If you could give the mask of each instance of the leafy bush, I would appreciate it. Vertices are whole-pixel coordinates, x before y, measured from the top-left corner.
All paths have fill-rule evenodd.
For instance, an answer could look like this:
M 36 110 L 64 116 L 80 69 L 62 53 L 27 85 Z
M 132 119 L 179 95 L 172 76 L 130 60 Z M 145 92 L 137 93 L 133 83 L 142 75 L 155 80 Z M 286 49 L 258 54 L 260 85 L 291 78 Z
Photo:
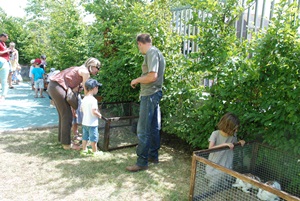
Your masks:
M 253 65 L 256 69 L 259 76 L 256 83 L 257 94 L 259 93 L 258 99 L 259 109 L 257 119 L 261 124 L 262 136 L 265 142 L 277 147 L 288 150 L 292 149 L 296 153 L 300 153 L 299 145 L 300 141 L 299 130 L 300 132 L 298 95 L 300 90 L 299 77 L 300 40 L 298 32 L 299 24 L 297 5 L 293 4 L 288 6 L 286 2 L 282 1 L 277 7 L 275 15 L 276 16 L 265 34 L 258 35 L 256 42 L 253 47 Z
M 99 56 L 102 60 L 103 65 L 98 78 L 103 84 L 102 95 L 105 101 L 138 101 L 139 90 L 130 88 L 131 80 L 141 75 L 141 65 L 143 61 L 143 56 L 139 53 L 136 42 L 136 36 L 140 33 L 149 33 L 152 37 L 153 41 L 153 45 L 160 49 L 163 53 L 167 62 L 167 69 L 171 68 L 174 62 L 174 57 L 180 53 L 180 45 L 175 35 L 170 28 L 171 13 L 170 9 L 170 1 L 159 0 L 152 3 L 146 3 L 142 1 L 130 1 L 115 0 L 108 3 L 104 0 L 97 0 L 92 4 L 87 4 L 86 8 L 89 12 L 94 14 L 97 20 L 93 25 L 93 34 L 90 34 L 93 38 L 97 33 L 99 41 L 95 47 L 94 51 L 98 52 Z
M 238 136 L 248 141 L 256 139 L 277 147 L 300 154 L 299 117 L 298 95 L 300 91 L 299 80 L 299 65 L 300 43 L 298 31 L 299 27 L 298 8 L 295 2 L 290 5 L 283 0 L 278 4 L 269 28 L 256 34 L 250 42 L 238 40 L 233 24 L 243 10 L 238 0 L 217 1 L 213 0 L 204 0 L 200 1 L 188 0 L 183 1 L 182 5 L 188 5 L 193 11 L 193 17 L 187 24 L 197 27 L 199 32 L 186 38 L 181 37 L 172 31 L 170 24 L 172 16 L 171 8 L 180 4 L 180 1 L 164 0 L 157 0 L 152 2 L 140 0 L 113 0 L 108 2 L 104 0 L 81 0 L 87 12 L 94 14 L 96 20 L 88 25 L 83 23 L 80 16 L 82 12 L 78 9 L 76 2 L 68 0 L 61 2 L 46 0 L 29 0 L 28 19 L 10 18 L 1 13 L 0 21 L 2 25 L 1 32 L 6 32 L 10 35 L 10 39 L 16 43 L 19 50 L 22 62 L 29 63 L 30 59 L 37 57 L 42 53 L 46 53 L 49 66 L 63 69 L 73 65 L 80 65 L 88 57 L 92 56 L 100 59 L 103 65 L 97 79 L 104 85 L 99 92 L 106 102 L 121 101 L 138 101 L 139 90 L 130 88 L 130 81 L 140 75 L 143 57 L 138 51 L 135 38 L 138 33 L 150 33 L 153 39 L 153 45 L 159 48 L 163 53 L 167 61 L 164 86 L 164 94 L 161 104 L 163 119 L 163 132 L 174 134 L 189 142 L 193 147 L 202 148 L 207 148 L 209 136 L 222 115 L 229 111 L 238 115 L 242 121 Z M 199 51 L 191 54 L 186 59 L 181 53 L 182 39 L 187 39 L 195 42 L 198 46 Z M 210 88 L 203 86 L 203 78 L 213 79 L 217 82 Z M 199 10 L 207 15 L 199 16 Z M 249 0 L 248 5 L 255 1 Z
M 199 51 L 191 54 L 180 69 L 182 74 L 176 72 L 179 82 L 173 86 L 174 90 L 168 95 L 169 104 L 174 103 L 179 103 L 178 107 L 172 104 L 166 112 L 165 110 L 164 123 L 164 129 L 168 132 L 175 133 L 195 147 L 199 147 L 206 148 L 208 144 L 208 137 L 214 129 L 221 116 L 227 111 L 231 111 L 239 114 L 239 110 L 231 106 L 237 102 L 239 97 L 234 96 L 243 88 L 237 88 L 246 78 L 240 79 L 247 67 L 247 53 L 245 50 L 245 44 L 240 42 L 235 35 L 235 29 L 231 24 L 239 15 L 241 8 L 237 5 L 236 1 L 227 1 L 226 5 L 220 4 L 213 1 L 191 1 L 190 4 L 194 10 L 193 17 L 189 24 L 198 28 L 199 34 L 190 37 L 199 47 Z M 204 77 L 210 79 L 217 79 L 217 84 L 211 88 L 204 88 L 201 82 Z M 198 10 L 204 11 L 207 17 L 203 20 L 198 14 Z M 204 92 L 208 92 L 209 96 Z
M 222 115 L 229 111 L 239 115 L 242 124 L 238 136 L 248 141 L 256 139 L 282 149 L 300 153 L 299 147 L 300 139 L 298 134 L 299 130 L 298 104 L 297 97 L 299 85 L 299 36 L 297 32 L 299 20 L 296 16 L 297 6 L 293 4 L 289 6 L 284 0 L 278 5 L 270 26 L 266 32 L 262 32 L 255 37 L 251 43 L 247 41 L 242 42 L 236 38 L 234 28 L 231 24 L 232 20 L 239 16 L 241 9 L 235 0 L 226 1 L 226 5 L 219 4 L 209 0 L 199 2 L 191 1 L 192 8 L 202 10 L 209 14 L 203 22 L 197 11 L 190 22 L 191 25 L 198 27 L 200 31 L 198 35 L 191 38 L 198 44 L 199 52 L 191 54 L 191 59 L 184 64 L 186 71 L 183 75 L 173 91 L 167 98 L 169 107 L 164 117 L 164 129 L 168 132 L 172 132 L 186 140 L 195 147 L 207 148 L 207 140 Z M 190 74 L 194 80 L 199 80 L 204 73 L 208 79 L 217 79 L 217 83 L 210 88 L 202 88 L 190 80 Z M 210 92 L 208 98 L 202 95 L 204 91 Z M 179 103 L 175 107 L 175 102 Z
M 164 1 L 156 1 L 150 5 L 139 1 L 113 1 L 109 4 L 105 4 L 103 0 L 99 0 L 94 4 L 87 5 L 87 9 L 95 15 L 97 20 L 93 26 L 93 38 L 97 32 L 101 40 L 94 47 L 104 64 L 98 79 L 104 83 L 102 93 L 105 101 L 138 101 L 138 90 L 131 89 L 129 85 L 131 80 L 140 75 L 140 66 L 143 59 L 136 46 L 135 37 L 137 33 L 146 32 L 152 34 L 154 41 L 154 45 L 161 49 L 166 57 L 167 65 L 164 88 L 164 95 L 161 105 L 163 117 L 163 131 L 177 135 L 195 147 L 207 148 L 207 140 L 222 115 L 228 111 L 236 113 L 241 118 L 242 126 L 239 132 L 239 137 L 248 141 L 257 139 L 288 150 L 290 144 L 294 145 L 299 142 L 297 136 L 297 118 L 293 112 L 296 105 L 295 95 L 291 89 L 297 92 L 297 53 L 290 51 L 292 49 L 298 51 L 297 19 L 290 16 L 295 16 L 292 5 L 288 8 L 281 4 L 277 15 L 281 17 L 274 19 L 274 24 L 270 26 L 268 32 L 257 35 L 251 42 L 241 40 L 237 38 L 233 23 L 240 15 L 243 10 L 236 0 L 226 1 L 226 5 L 212 0 L 187 2 L 195 12 L 189 24 L 199 28 L 199 33 L 194 36 L 190 36 L 189 40 L 193 40 L 198 44 L 199 52 L 193 53 L 186 58 L 179 54 L 181 38 L 169 30 L 169 23 L 171 15 L 168 8 L 170 2 Z M 203 78 L 215 79 L 217 83 L 210 88 L 201 86 Z M 204 22 L 195 10 L 203 10 L 207 15 Z M 274 52 L 282 51 L 283 47 L 286 52 L 284 56 L 278 57 Z M 268 76 L 262 68 L 262 64 L 268 64 Z M 274 76 L 281 76 L 282 82 Z M 277 69 L 281 69 L 283 74 L 279 74 Z M 289 119 L 280 117 L 281 115 L 288 116 Z M 271 61 L 276 68 L 267 63 Z M 285 89 L 290 89 L 289 94 Z M 300 152 L 295 148 L 294 152 Z M 288 82 L 283 81 L 290 78 Z M 279 45 L 283 41 L 287 42 Z M 283 143 L 280 139 L 285 139 Z M 283 21 L 287 23 L 279 23 Z M 287 70 L 284 66 L 288 66 Z
M 7 16 L 4 12 L 0 12 L 0 25 L 1 23 L 0 33 L 6 33 L 10 36 L 7 42 L 6 41 L 7 47 L 10 42 L 14 42 L 16 44 L 16 48 L 19 52 L 19 63 L 24 64 L 30 63 L 28 61 L 32 58 L 36 58 L 31 54 L 33 49 L 27 48 L 33 45 L 31 40 L 29 39 L 30 37 L 30 33 L 26 27 L 24 26 L 25 20 L 20 18 L 16 18 Z M 27 52 L 24 55 L 23 52 Z

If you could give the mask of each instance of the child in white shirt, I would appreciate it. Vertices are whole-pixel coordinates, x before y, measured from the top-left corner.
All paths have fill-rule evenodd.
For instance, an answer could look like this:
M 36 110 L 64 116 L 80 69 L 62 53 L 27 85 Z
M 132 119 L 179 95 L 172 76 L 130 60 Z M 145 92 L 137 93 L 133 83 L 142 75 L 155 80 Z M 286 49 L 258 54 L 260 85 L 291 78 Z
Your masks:
M 82 138 L 82 152 L 83 154 L 88 152 L 87 147 L 87 142 L 91 141 L 92 151 L 94 155 L 97 151 L 97 144 L 99 139 L 98 128 L 98 118 L 102 117 L 98 108 L 98 102 L 94 95 L 98 93 L 98 87 L 102 85 L 96 80 L 94 79 L 88 79 L 85 83 L 85 87 L 87 91 L 87 92 L 83 99 L 82 98 L 81 109 L 82 113 L 83 111 L 82 129 L 83 133 Z
M 34 88 L 34 81 L 32 75 L 32 70 L 34 67 L 35 58 L 34 60 L 33 58 L 30 62 L 31 65 L 29 71 L 29 75 L 30 81 L 32 88 L 32 90 L 36 90 Z

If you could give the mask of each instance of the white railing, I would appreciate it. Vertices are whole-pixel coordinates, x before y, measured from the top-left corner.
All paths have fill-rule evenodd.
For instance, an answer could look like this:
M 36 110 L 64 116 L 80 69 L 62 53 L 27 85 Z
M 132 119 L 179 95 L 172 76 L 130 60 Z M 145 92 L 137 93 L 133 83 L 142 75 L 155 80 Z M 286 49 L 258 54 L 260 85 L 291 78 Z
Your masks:
M 274 5 L 280 1 L 278 0 L 256 0 L 250 7 L 246 8 L 246 0 L 241 0 L 241 4 L 245 9 L 238 20 L 235 23 L 236 33 L 238 38 L 245 39 L 251 39 L 253 32 L 257 32 L 259 30 L 267 28 L 273 16 L 274 9 Z M 193 10 L 189 7 L 183 7 L 183 8 L 172 9 L 173 14 L 172 23 L 174 32 L 175 31 L 184 37 L 182 48 L 182 52 L 185 56 L 191 52 L 197 52 L 198 48 L 194 41 L 188 40 L 189 36 L 193 35 L 197 35 L 198 31 L 198 27 L 193 27 L 187 23 L 192 17 Z M 204 20 L 208 15 L 201 11 L 197 11 L 198 13 L 198 17 Z M 298 9 L 300 6 L 300 0 L 286 0 L 290 3 L 297 2 L 298 4 Z

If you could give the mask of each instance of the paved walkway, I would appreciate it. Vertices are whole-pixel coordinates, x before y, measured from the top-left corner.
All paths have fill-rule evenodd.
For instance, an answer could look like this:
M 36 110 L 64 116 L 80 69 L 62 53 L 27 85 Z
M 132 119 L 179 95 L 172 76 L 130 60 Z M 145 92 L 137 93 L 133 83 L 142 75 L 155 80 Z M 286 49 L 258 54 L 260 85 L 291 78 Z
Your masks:
M 45 98 L 34 98 L 34 91 L 31 90 L 30 82 L 23 82 L 18 85 L 12 85 L 16 88 L 13 89 L 9 89 L 8 94 L 4 102 L 0 103 L 0 132 L 14 130 L 28 129 L 50 127 L 54 127 L 58 125 L 58 116 L 57 112 L 55 108 L 50 108 L 50 100 L 46 91 L 44 94 Z

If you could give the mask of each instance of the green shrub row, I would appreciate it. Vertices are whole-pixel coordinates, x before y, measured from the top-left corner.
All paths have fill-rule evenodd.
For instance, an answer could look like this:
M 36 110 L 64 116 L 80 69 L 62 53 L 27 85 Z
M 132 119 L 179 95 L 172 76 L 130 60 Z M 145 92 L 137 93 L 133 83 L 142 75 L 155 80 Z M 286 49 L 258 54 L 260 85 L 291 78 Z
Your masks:
M 229 111 L 238 115 L 241 120 L 241 127 L 237 136 L 247 141 L 258 140 L 279 148 L 300 154 L 299 115 L 298 97 L 299 91 L 299 27 L 298 8 L 295 2 L 289 5 L 283 0 L 276 6 L 274 16 L 267 30 L 262 30 L 257 34 L 253 33 L 251 41 L 237 39 L 233 23 L 240 15 L 244 8 L 240 6 L 238 0 L 217 1 L 213 0 L 205 0 L 201 1 L 187 0 L 181 2 L 169 0 L 156 0 L 152 2 L 140 0 L 113 0 L 108 2 L 104 0 L 94 0 L 93 2 L 86 0 L 78 1 L 80 5 L 88 12 L 95 16 L 95 21 L 85 24 L 81 18 L 81 13 L 75 1 L 68 0 L 61 2 L 46 0 L 28 0 L 29 4 L 27 11 L 29 16 L 25 19 L 16 19 L 1 14 L 1 32 L 6 32 L 10 34 L 10 39 L 16 42 L 21 56 L 21 63 L 29 63 L 30 59 L 37 57 L 42 53 L 47 54 L 49 67 L 64 69 L 73 65 L 79 65 L 84 62 L 86 58 L 91 56 L 99 58 L 103 64 L 100 72 L 96 78 L 104 85 L 100 91 L 105 101 L 133 101 L 138 102 L 139 90 L 130 88 L 130 81 L 140 75 L 143 58 L 138 50 L 135 38 L 138 33 L 146 32 L 151 34 L 153 38 L 153 45 L 157 46 L 165 55 L 167 63 L 164 88 L 164 96 L 161 104 L 163 119 L 163 131 L 180 137 L 196 148 L 208 148 L 208 139 L 222 115 Z M 188 24 L 199 28 L 199 33 L 185 38 L 173 32 L 171 24 L 172 15 L 171 8 L 187 5 L 196 12 Z M 181 44 L 184 39 L 189 39 L 197 44 L 199 51 L 184 57 L 181 53 Z M 216 80 L 215 84 L 211 88 L 203 86 L 203 78 Z M 204 21 L 198 14 L 198 9 L 208 14 Z
M 207 148 L 209 136 L 222 115 L 229 111 L 238 115 L 241 120 L 241 127 L 238 133 L 239 137 L 247 141 L 258 140 L 284 150 L 300 154 L 299 115 L 298 93 L 299 87 L 299 35 L 298 31 L 299 27 L 298 9 L 296 4 L 288 5 L 285 0 L 276 5 L 274 16 L 267 30 L 263 30 L 255 35 L 254 33 L 251 41 L 242 41 L 237 38 L 234 28 L 228 19 L 236 19 L 242 10 L 236 0 L 226 1 L 227 4 L 218 4 L 214 1 L 196 2 L 191 0 L 191 5 L 195 8 L 211 14 L 211 16 L 203 21 L 196 12 L 189 24 L 199 27 L 199 34 L 190 38 L 198 44 L 199 52 L 190 54 L 189 60 L 180 66 L 183 79 L 176 83 L 177 77 L 173 77 L 172 85 L 166 86 L 167 95 L 164 100 L 164 130 L 171 133 L 175 133 L 195 147 Z M 204 88 L 196 83 L 205 72 L 206 78 L 216 80 L 216 84 L 209 88 Z M 203 96 L 204 92 L 208 92 L 210 96 Z

